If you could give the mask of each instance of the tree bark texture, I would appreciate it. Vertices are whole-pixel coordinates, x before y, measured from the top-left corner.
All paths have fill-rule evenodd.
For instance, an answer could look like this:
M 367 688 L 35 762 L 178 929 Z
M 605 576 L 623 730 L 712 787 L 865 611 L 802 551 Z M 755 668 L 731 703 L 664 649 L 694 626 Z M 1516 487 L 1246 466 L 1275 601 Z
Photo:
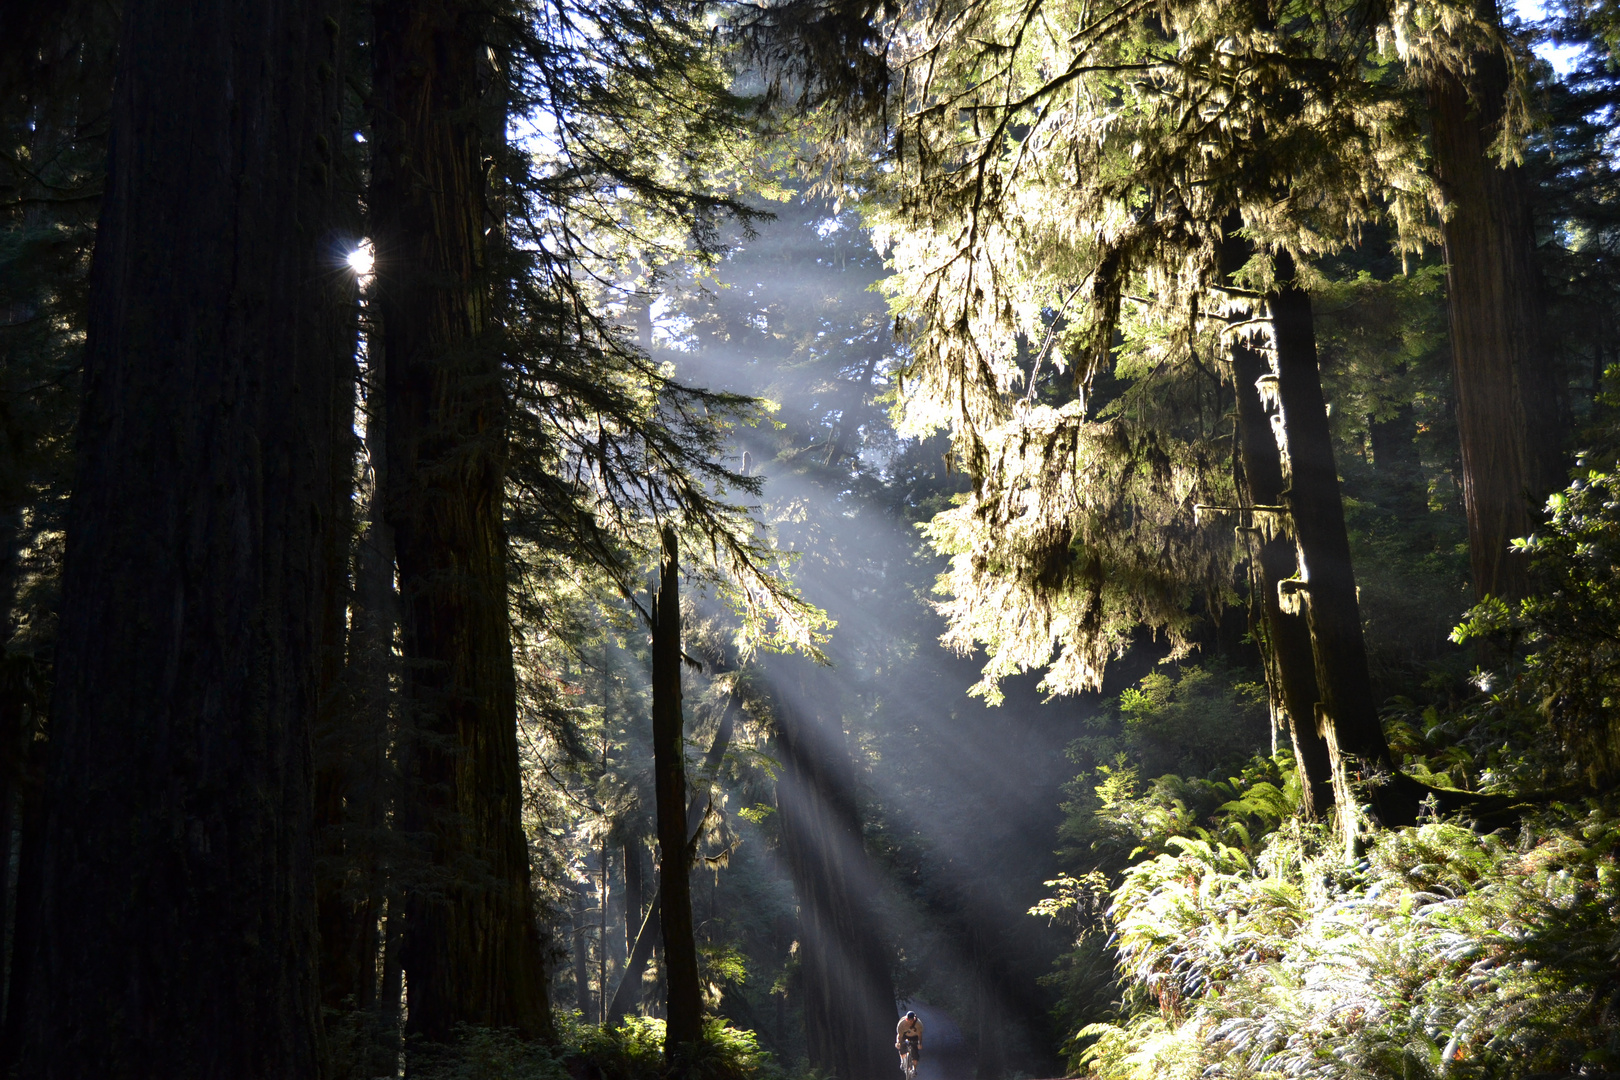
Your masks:
M 1332 770 L 1327 743 L 1317 728 L 1316 709 L 1319 693 L 1308 622 L 1303 612 L 1284 610 L 1279 594 L 1281 583 L 1295 577 L 1299 569 L 1295 544 L 1285 523 L 1275 522 L 1270 528 L 1254 522 L 1241 525 L 1253 559 L 1261 641 L 1267 654 L 1265 667 L 1273 698 L 1282 705 L 1299 774 L 1308 818 L 1320 818 L 1333 804 Z M 1263 357 L 1247 345 L 1237 342 L 1231 349 L 1236 394 L 1240 459 L 1249 514 L 1263 520 L 1264 510 L 1257 512 L 1251 508 L 1281 505 L 1285 494 L 1281 461 L 1257 385 L 1268 369 Z
M 681 676 L 682 650 L 678 541 L 672 526 L 663 528 L 659 588 L 653 612 L 652 655 L 652 723 L 655 766 L 655 799 L 661 867 L 659 897 L 667 993 L 665 1058 L 676 1068 L 687 1048 L 697 1045 L 703 1037 L 702 1005 L 694 931 L 690 879 L 693 845 L 689 838 Z
M 1270 370 L 1261 353 L 1240 339 L 1230 345 L 1235 391 L 1239 457 L 1247 517 L 1239 526 L 1251 553 L 1266 673 L 1273 700 L 1281 704 L 1290 735 L 1308 817 L 1319 818 L 1333 805 L 1332 769 L 1326 740 L 1317 729 L 1316 706 L 1319 696 L 1309 624 L 1302 611 L 1284 609 L 1279 592 L 1282 583 L 1298 575 L 1299 566 L 1290 523 L 1252 508 L 1282 506 L 1287 493 L 1282 457 L 1261 397 L 1260 381 Z M 1233 235 L 1223 245 L 1223 275 L 1235 274 L 1253 253 L 1252 243 Z
M 315 1077 L 319 1058 L 311 824 L 311 745 L 330 543 L 335 383 L 353 351 L 354 296 L 331 225 L 330 154 L 338 133 L 340 9 L 328 0 L 205 0 L 189 5 L 133 0 L 125 5 L 107 187 L 94 258 L 77 476 L 68 522 L 35 936 L 23 946 L 33 970 L 21 1074 L 39 1080 Z
M 1281 286 L 1269 299 L 1275 360 L 1273 373 L 1261 378 L 1261 386 L 1275 408 L 1271 418 L 1287 482 L 1284 501 L 1295 540 L 1299 576 L 1278 584 L 1284 608 L 1303 609 L 1309 628 L 1318 693 L 1317 727 L 1327 744 L 1341 826 L 1348 844 L 1354 841 L 1356 798 L 1350 787 L 1351 771 L 1364 767 L 1385 774 L 1395 773 L 1390 751 L 1383 733 L 1370 678 L 1355 579 L 1317 357 L 1310 297 L 1295 283 L 1291 259 L 1283 252 L 1277 258 Z M 1365 795 L 1379 824 L 1394 826 L 1415 822 L 1416 808 L 1407 785 L 1396 782 L 1373 788 Z
M 386 0 L 375 8 L 375 127 L 372 200 L 383 345 L 387 359 L 388 521 L 393 528 L 401 594 L 408 725 L 415 731 L 403 825 L 426 840 L 422 866 L 408 895 L 404 950 L 411 1033 L 447 1042 L 458 1023 L 514 1028 L 528 1037 L 550 1034 L 550 1015 L 523 828 L 502 508 L 507 439 L 500 351 L 485 266 L 486 231 L 492 224 L 485 183 L 485 148 L 503 137 L 501 115 L 484 97 L 494 75 L 485 40 L 488 11 L 456 0 Z
M 1430 87 L 1436 169 L 1452 211 L 1444 226 L 1457 417 L 1472 571 L 1477 595 L 1520 599 L 1528 590 L 1528 560 L 1510 551 L 1511 541 L 1532 531 L 1533 508 L 1561 483 L 1561 428 L 1554 371 L 1541 331 L 1545 308 L 1534 258 L 1535 239 L 1528 180 L 1519 166 L 1499 167 L 1489 149 L 1502 119 L 1508 75 L 1504 58 L 1495 52 L 1477 57 L 1471 85 L 1453 73 L 1441 72 Z M 1496 18 L 1494 0 L 1485 0 L 1487 17 Z
M 896 1069 L 892 1053 L 895 1000 L 887 953 L 876 932 L 863 879 L 868 872 L 853 768 L 841 725 L 795 702 L 779 702 L 777 731 L 783 767 L 776 788 L 784 853 L 799 902 L 802 940 L 802 983 L 808 1059 L 812 1068 L 843 1080 L 865 1080 L 886 1075 Z M 809 689 L 799 695 L 800 703 L 817 699 Z

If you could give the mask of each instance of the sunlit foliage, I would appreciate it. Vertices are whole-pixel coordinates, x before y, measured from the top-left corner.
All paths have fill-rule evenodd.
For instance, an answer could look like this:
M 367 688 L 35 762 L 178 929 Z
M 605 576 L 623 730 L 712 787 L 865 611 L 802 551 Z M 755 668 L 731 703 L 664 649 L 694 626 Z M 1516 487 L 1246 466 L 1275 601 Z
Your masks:
M 1277 830 L 1254 855 L 1214 840 L 1189 838 L 1128 872 L 1110 910 L 1124 977 L 1141 1009 L 1122 1022 L 1089 1027 L 1085 1061 L 1092 1074 L 1107 1078 L 1221 1075 L 1254 1076 L 1500 1076 L 1612 1068 L 1620 1049 L 1614 1006 L 1620 991 L 1620 942 L 1613 930 L 1620 893 L 1615 858 L 1620 833 L 1608 809 L 1559 809 L 1526 823 L 1516 837 L 1484 836 L 1456 824 L 1435 823 L 1381 835 L 1360 868 L 1343 870 L 1295 825 Z

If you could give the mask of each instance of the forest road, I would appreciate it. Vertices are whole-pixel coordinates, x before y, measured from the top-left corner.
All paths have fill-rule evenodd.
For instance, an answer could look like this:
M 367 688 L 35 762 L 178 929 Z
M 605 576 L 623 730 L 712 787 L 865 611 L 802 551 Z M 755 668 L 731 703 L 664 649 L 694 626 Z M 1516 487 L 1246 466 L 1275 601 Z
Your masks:
M 960 1029 L 945 1011 L 914 999 L 897 1003 L 897 1019 L 909 1010 L 916 1012 L 923 1025 L 923 1052 L 916 1080 L 973 1080 L 975 1064 L 967 1043 Z M 897 1064 L 895 1075 L 896 1080 L 902 1075 Z

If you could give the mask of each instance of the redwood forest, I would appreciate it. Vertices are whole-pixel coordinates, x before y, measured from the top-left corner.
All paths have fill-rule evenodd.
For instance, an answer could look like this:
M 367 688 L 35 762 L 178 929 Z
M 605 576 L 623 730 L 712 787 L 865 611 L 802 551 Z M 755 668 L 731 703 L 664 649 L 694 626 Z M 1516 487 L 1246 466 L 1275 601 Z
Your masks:
M 1620 2 L 1579 0 L 0 0 L 0 1080 L 1602 1080 L 1620 1077 Z

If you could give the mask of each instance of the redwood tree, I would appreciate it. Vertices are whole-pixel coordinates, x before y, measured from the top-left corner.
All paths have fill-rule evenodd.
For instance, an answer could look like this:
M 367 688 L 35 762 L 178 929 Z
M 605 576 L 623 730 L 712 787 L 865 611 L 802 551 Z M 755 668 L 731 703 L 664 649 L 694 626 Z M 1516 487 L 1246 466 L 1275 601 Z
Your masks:
M 331 497 L 337 381 L 353 350 L 353 293 L 330 217 L 341 10 L 329 0 L 204 0 L 187 6 L 136 0 L 125 4 L 107 186 L 94 257 L 77 479 L 69 516 L 35 933 L 21 951 L 33 967 L 21 1075 L 42 1078 L 314 1077 L 318 1067 L 310 748 L 329 546 L 338 516 Z
M 1536 266 L 1530 183 L 1520 165 L 1499 163 L 1491 148 L 1503 121 L 1510 74 L 1502 52 L 1492 49 L 1474 55 L 1470 78 L 1441 68 L 1430 87 L 1435 168 L 1450 207 L 1444 230 L 1458 431 L 1461 445 L 1463 490 L 1476 595 L 1519 598 L 1528 590 L 1528 560 L 1511 552 L 1511 541 L 1531 533 L 1534 507 L 1561 483 L 1561 425 L 1552 361 L 1542 334 L 1545 307 Z M 1495 0 L 1481 0 L 1477 14 L 1492 27 L 1499 23 Z
M 549 1009 L 522 822 L 503 510 L 507 452 L 506 401 L 488 239 L 496 220 L 486 179 L 486 156 L 501 144 L 505 116 L 487 36 L 494 12 L 483 4 L 458 0 L 387 0 L 375 9 L 373 184 L 371 196 L 382 344 L 387 358 L 388 523 L 393 527 L 401 600 L 407 725 L 414 733 L 405 797 L 404 828 L 422 839 L 421 862 L 406 904 L 405 967 L 409 990 L 409 1031 L 435 1041 L 448 1041 L 458 1023 L 512 1028 L 532 1037 L 550 1031 Z

